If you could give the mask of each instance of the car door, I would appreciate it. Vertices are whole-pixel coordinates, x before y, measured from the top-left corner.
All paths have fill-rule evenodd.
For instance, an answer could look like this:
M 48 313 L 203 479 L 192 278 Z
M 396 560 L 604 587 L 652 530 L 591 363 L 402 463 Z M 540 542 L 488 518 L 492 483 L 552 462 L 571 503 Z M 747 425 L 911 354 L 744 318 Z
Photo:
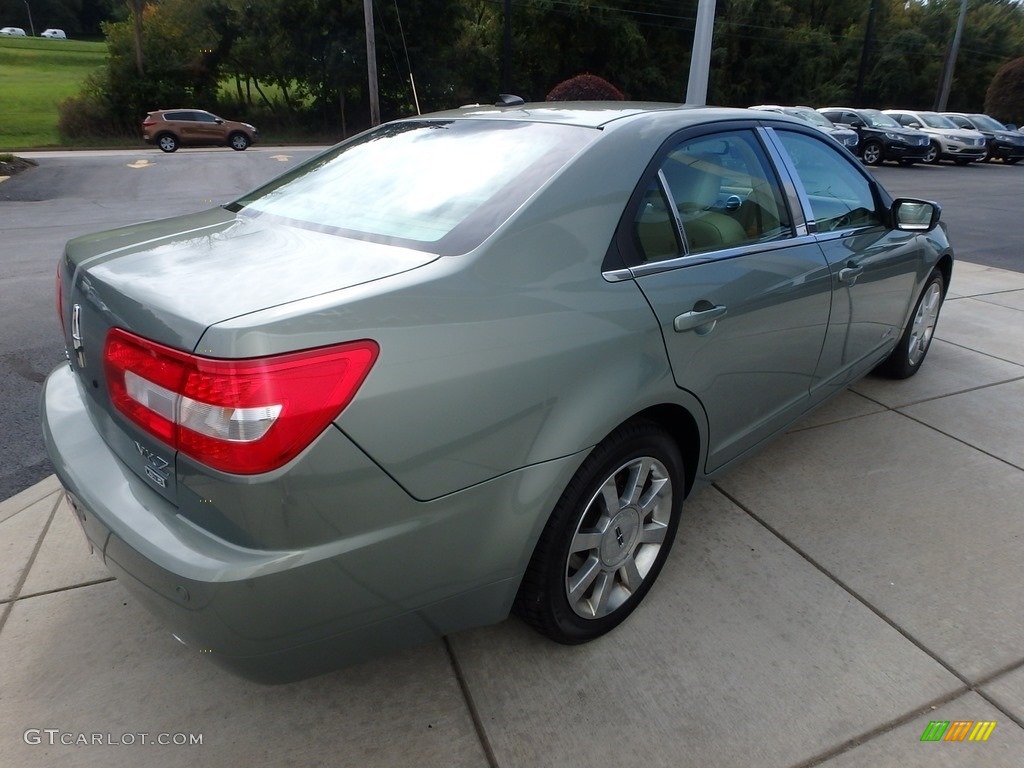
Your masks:
M 222 127 L 223 121 L 218 122 L 219 118 L 212 114 L 204 111 L 196 111 L 192 113 L 195 121 L 194 126 L 194 142 L 200 144 L 222 144 L 225 142 L 224 131 Z
M 709 425 L 707 471 L 713 471 L 782 427 L 808 405 L 810 387 L 825 337 L 831 301 L 830 272 L 819 245 L 807 232 L 801 215 L 794 219 L 794 209 L 776 174 L 754 124 L 682 134 L 663 148 L 637 190 L 617 240 L 634 277 L 657 316 L 676 383 L 697 396 L 705 408 Z
M 778 141 L 784 153 L 808 219 L 807 226 L 814 235 L 832 272 L 832 313 L 812 391 L 815 401 L 850 383 L 880 361 L 900 336 L 914 291 L 921 255 L 915 233 L 893 230 L 888 219 L 888 197 L 858 163 L 812 134 L 778 127 L 767 133 Z
M 170 127 L 177 134 L 179 141 L 183 144 L 189 144 L 193 142 L 195 133 L 194 129 L 195 123 L 191 111 L 166 112 L 164 119 L 171 124 Z

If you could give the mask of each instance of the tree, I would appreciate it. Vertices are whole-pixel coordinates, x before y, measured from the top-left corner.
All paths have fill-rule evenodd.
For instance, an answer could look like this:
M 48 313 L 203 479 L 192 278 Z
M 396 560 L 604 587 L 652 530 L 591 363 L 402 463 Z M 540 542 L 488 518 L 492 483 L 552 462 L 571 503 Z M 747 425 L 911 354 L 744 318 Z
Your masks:
M 985 99 L 984 106 L 985 112 L 999 120 L 1019 125 L 1024 124 L 1024 56 L 1011 61 L 999 69 L 988 88 Z

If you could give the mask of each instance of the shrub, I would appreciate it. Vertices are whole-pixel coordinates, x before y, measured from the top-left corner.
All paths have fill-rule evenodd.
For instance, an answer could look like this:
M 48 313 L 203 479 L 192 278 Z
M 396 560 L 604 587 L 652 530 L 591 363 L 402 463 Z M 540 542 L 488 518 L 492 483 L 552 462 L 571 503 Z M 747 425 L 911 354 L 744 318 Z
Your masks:
M 988 88 L 985 100 L 985 112 L 1002 121 L 1018 124 L 1024 124 L 1024 56 L 1011 61 L 1002 67 L 996 74 Z
M 555 86 L 548 94 L 545 100 L 549 101 L 598 100 L 624 100 L 624 94 L 608 81 L 598 76 L 586 73 L 568 79 Z

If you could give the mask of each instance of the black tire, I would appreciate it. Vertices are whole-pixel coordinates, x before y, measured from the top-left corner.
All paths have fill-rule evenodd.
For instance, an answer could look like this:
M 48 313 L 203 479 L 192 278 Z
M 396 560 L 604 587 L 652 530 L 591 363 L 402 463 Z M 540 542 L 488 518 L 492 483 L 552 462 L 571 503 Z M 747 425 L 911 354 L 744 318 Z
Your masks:
M 940 148 L 935 143 L 931 143 L 927 152 L 923 158 L 923 162 L 930 164 L 938 164 L 941 159 L 941 155 Z
M 525 574 L 515 602 L 515 611 L 538 631 L 561 644 L 580 644 L 601 636 L 625 620 L 647 594 L 669 554 L 679 522 L 685 486 L 683 464 L 679 448 L 669 434 L 652 422 L 636 421 L 619 428 L 597 446 L 579 468 L 562 495 L 542 533 Z M 570 598 L 570 588 L 574 583 L 579 590 Z M 609 510 L 610 494 L 617 509 Z
M 229 146 L 236 151 L 244 151 L 250 144 L 248 137 L 244 133 L 236 132 L 229 137 Z
M 931 344 L 945 294 L 944 277 L 936 268 L 928 278 L 898 343 L 892 352 L 875 370 L 879 373 L 893 379 L 906 379 L 917 373 L 923 363 Z
M 158 136 L 156 142 L 158 147 L 163 151 L 167 153 L 173 153 L 178 149 L 179 143 L 177 139 L 174 135 L 167 133 Z
M 883 161 L 884 150 L 881 143 L 873 140 L 868 140 L 863 146 L 861 154 L 863 161 L 868 165 L 880 165 Z

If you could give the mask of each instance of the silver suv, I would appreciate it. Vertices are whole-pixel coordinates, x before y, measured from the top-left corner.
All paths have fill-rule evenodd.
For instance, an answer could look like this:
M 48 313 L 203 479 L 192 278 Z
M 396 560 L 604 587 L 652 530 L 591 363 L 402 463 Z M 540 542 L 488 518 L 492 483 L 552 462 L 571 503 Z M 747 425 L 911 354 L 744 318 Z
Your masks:
M 890 109 L 883 111 L 905 127 L 918 130 L 930 135 L 931 147 L 924 160 L 929 163 L 937 163 L 941 160 L 951 160 L 958 165 L 966 165 L 971 162 L 983 160 L 986 154 L 986 139 L 980 132 L 959 127 L 946 116 L 934 112 Z

